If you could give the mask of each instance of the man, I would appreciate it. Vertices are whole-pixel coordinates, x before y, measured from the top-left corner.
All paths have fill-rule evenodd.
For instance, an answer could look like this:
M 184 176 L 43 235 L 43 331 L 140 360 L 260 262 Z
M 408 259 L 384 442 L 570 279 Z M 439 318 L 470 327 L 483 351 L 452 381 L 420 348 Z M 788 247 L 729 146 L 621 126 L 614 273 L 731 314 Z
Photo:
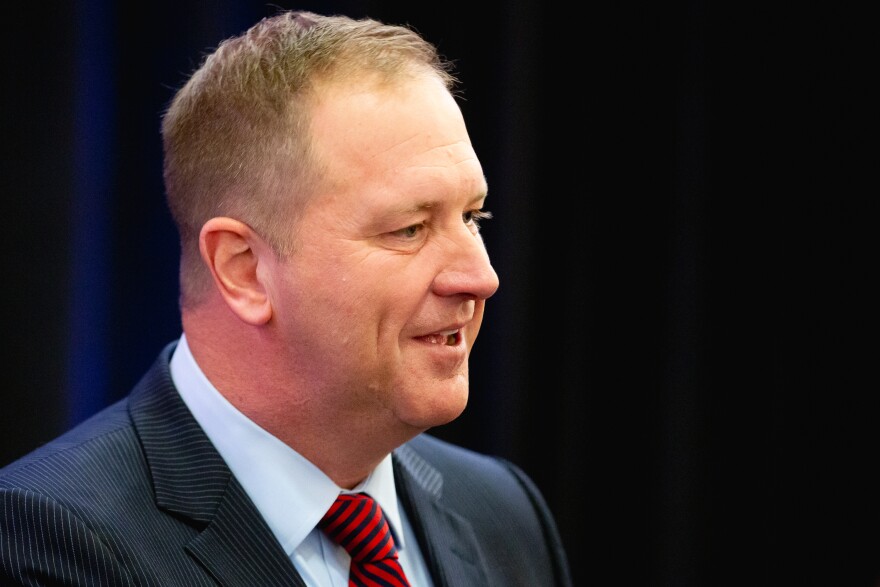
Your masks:
M 181 338 L 166 347 L 129 397 L 0 472 L 0 576 L 6 585 L 286 585 L 539 586 L 570 585 L 569 571 L 554 521 L 536 487 L 515 465 L 446 444 L 423 433 L 460 415 L 468 399 L 468 356 L 480 327 L 485 302 L 499 286 L 479 232 L 488 187 L 451 90 L 455 80 L 432 46 L 407 28 L 303 12 L 283 12 L 222 43 L 176 95 L 163 119 L 166 192 L 181 239 Z M 382 541 L 382 556 L 367 560 L 348 543 L 363 533 Z

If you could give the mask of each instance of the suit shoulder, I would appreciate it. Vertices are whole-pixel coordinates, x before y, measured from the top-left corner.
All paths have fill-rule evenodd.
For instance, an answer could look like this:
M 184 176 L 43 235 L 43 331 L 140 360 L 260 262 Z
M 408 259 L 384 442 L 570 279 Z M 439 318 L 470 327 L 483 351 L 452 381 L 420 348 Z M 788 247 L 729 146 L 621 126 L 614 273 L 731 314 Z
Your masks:
M 52 440 L 19 458 L 0 469 L 0 488 L 26 488 L 38 491 L 49 491 L 53 485 L 69 483 L 72 478 L 82 483 L 95 476 L 96 468 L 106 470 L 107 463 L 120 462 L 120 455 L 137 443 L 127 407 L 127 399 L 123 399 L 109 406 Z
M 458 466 L 472 468 L 499 467 L 506 468 L 514 465 L 508 460 L 500 456 L 484 453 L 455 444 L 424 432 L 403 446 L 409 447 L 424 458 L 438 465 Z
M 554 518 L 540 490 L 529 476 L 517 465 L 505 458 L 468 449 L 427 434 L 422 434 L 399 448 L 395 453 L 403 493 L 416 504 L 422 504 L 422 513 L 436 507 L 465 522 L 473 532 L 488 566 L 507 576 L 506 584 L 571 586 L 571 581 L 565 554 Z M 531 561 L 525 567 L 512 562 L 511 558 Z
M 406 468 L 415 473 L 417 478 L 430 479 L 432 475 L 442 477 L 445 491 L 461 491 L 466 492 L 478 489 L 489 494 L 499 491 L 505 492 L 525 490 L 530 493 L 536 489 L 524 471 L 514 463 L 500 456 L 483 453 L 457 445 L 428 434 L 421 434 L 396 451 L 397 458 Z

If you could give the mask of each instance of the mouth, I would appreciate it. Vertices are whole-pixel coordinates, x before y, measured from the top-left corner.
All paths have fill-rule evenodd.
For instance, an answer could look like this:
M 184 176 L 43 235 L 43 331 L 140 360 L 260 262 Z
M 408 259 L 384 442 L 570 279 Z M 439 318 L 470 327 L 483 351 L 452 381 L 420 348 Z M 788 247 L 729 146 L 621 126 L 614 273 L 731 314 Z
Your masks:
M 450 346 L 455 346 L 461 339 L 461 334 L 459 329 L 442 331 L 419 337 L 419 340 L 432 344 Z

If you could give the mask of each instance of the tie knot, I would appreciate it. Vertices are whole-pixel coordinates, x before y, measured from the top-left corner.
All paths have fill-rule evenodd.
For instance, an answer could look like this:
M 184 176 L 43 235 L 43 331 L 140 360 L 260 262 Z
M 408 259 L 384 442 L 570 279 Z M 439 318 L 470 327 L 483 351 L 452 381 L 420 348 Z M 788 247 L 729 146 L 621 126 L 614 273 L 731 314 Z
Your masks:
M 318 525 L 330 539 L 344 548 L 355 562 L 377 562 L 384 559 L 397 559 L 397 551 L 388 524 L 378 503 L 366 494 L 340 494 Z

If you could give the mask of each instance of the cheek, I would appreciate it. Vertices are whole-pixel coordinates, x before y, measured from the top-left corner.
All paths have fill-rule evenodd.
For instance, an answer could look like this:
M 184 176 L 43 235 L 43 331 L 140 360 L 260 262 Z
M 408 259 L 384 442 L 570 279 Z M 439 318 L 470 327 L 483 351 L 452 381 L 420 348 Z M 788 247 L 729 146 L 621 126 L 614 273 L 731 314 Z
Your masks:
M 353 322 L 353 314 L 356 309 L 350 301 L 358 295 L 352 280 L 341 269 L 338 263 L 331 261 L 326 262 L 320 257 L 313 255 L 303 255 L 285 268 L 283 276 L 278 283 L 273 297 L 277 304 L 276 311 L 285 327 L 293 338 L 306 337 L 316 341 L 325 337 L 337 337 L 342 335 L 342 325 Z
M 298 312 L 305 312 L 302 318 L 309 321 L 314 327 L 324 329 L 325 335 L 344 347 L 350 344 L 375 346 L 378 337 L 383 338 L 383 332 L 396 338 L 393 325 L 399 326 L 400 317 L 408 312 L 409 306 L 404 294 L 407 289 L 389 275 L 374 271 L 340 271 L 333 267 L 313 277 L 306 284 L 307 290 L 299 293 L 303 303 Z
M 412 314 L 421 302 L 430 288 L 431 278 L 418 263 L 402 263 L 395 259 L 370 263 L 369 260 L 353 268 L 343 279 L 349 290 L 352 297 L 358 299 L 358 305 L 371 308 L 380 314 L 403 315 Z
M 364 336 L 378 336 L 387 343 L 387 336 L 396 339 L 401 328 L 416 313 L 430 288 L 434 275 L 430 264 L 418 256 L 409 256 L 363 247 L 345 245 L 329 250 L 313 249 L 303 255 L 290 275 L 289 286 L 294 289 L 301 305 L 293 311 L 320 315 L 327 323 L 327 330 L 347 332 L 352 335 L 365 331 Z M 315 318 L 303 317 L 309 321 Z

